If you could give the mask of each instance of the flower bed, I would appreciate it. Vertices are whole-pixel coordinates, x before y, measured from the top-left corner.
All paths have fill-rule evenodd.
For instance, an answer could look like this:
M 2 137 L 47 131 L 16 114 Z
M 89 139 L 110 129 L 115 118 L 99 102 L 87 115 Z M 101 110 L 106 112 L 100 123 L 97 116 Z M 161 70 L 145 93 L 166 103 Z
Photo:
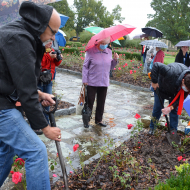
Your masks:
M 139 61 L 135 59 L 126 59 L 126 58 L 125 54 L 119 54 L 119 62 L 112 72 L 113 75 L 110 79 L 122 82 L 128 83 L 134 85 L 143 87 L 148 88 L 150 87 L 150 80 L 147 75 L 143 74 L 142 69 L 143 71 L 143 64 Z M 82 68 L 84 61 L 85 57 L 84 56 L 85 52 L 81 50 L 80 54 L 79 56 L 74 54 L 63 54 L 63 60 L 60 66 L 58 67 L 68 69 L 75 71 L 82 72 Z
M 100 189 L 105 190 L 109 189 L 118 190 L 127 189 L 135 190 L 153 189 L 162 189 L 161 186 L 167 186 L 166 190 L 170 187 L 174 187 L 184 185 L 188 187 L 185 189 L 190 189 L 190 183 L 182 180 L 188 178 L 190 169 L 189 160 L 190 153 L 184 154 L 190 147 L 188 143 L 190 140 L 190 136 L 182 136 L 182 146 L 180 147 L 176 146 L 172 147 L 168 144 L 165 134 L 167 129 L 167 125 L 162 127 L 158 126 L 155 136 L 149 136 L 146 131 L 141 131 L 142 127 L 142 124 L 139 119 L 140 116 L 138 114 L 134 117 L 137 118 L 137 122 L 135 126 L 128 126 L 128 129 L 131 130 L 131 139 L 114 148 L 114 141 L 107 136 L 106 135 L 105 140 L 106 145 L 97 150 L 100 154 L 100 158 L 86 164 L 84 164 L 84 154 L 78 145 L 73 146 L 74 153 L 79 155 L 81 168 L 75 169 L 70 172 L 68 180 L 70 189 L 73 190 Z M 61 179 L 52 186 L 52 190 L 63 189 L 64 185 L 63 181 Z M 164 184 L 166 179 L 170 180 L 167 185 Z M 92 136 L 88 141 L 93 142 Z M 72 164 L 70 158 L 68 158 L 70 163 Z M 179 183 L 179 178 L 182 181 Z M 178 188 L 182 190 L 184 188 Z M 184 174 L 185 167 L 186 169 Z

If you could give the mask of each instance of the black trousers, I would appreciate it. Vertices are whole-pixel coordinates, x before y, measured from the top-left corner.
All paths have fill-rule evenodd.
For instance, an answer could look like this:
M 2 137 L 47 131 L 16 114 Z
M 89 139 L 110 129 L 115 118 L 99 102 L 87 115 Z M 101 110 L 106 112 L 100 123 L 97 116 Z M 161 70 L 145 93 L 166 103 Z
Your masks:
M 93 105 L 95 100 L 95 96 L 97 93 L 97 103 L 96 107 L 95 122 L 97 123 L 102 121 L 103 114 L 104 110 L 105 101 L 107 93 L 107 87 L 101 87 L 87 86 L 88 105 L 88 106 L 91 110 L 93 109 Z

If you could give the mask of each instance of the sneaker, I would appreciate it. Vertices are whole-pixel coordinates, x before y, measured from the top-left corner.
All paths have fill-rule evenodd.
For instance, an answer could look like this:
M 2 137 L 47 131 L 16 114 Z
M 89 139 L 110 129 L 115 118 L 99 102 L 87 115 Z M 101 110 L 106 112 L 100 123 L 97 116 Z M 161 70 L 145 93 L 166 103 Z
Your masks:
M 151 97 L 154 97 L 154 92 L 152 92 L 151 95 Z

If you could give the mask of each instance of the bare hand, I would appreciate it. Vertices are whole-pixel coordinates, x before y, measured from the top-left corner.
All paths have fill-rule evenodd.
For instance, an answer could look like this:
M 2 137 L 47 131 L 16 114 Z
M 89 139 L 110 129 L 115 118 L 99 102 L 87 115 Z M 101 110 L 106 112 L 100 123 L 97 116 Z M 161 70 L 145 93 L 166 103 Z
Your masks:
M 51 52 L 49 54 L 52 59 L 55 58 L 57 58 L 57 54 L 53 54 L 51 50 Z
M 51 94 L 44 93 L 40 91 L 38 91 L 39 97 L 39 102 L 41 102 L 42 106 L 46 107 L 49 106 L 55 105 L 55 101 L 51 98 L 55 97 Z
M 159 88 L 159 84 L 157 83 L 153 83 L 151 84 L 154 90 L 157 90 L 155 89 Z
M 85 86 L 89 84 L 87 83 L 83 83 Z
M 118 61 L 117 60 L 119 59 L 119 55 L 115 52 L 114 53 L 114 60 Z
M 59 128 L 55 127 L 50 127 L 49 125 L 41 130 L 43 131 L 43 132 L 46 137 L 52 140 L 61 141 L 61 130 Z

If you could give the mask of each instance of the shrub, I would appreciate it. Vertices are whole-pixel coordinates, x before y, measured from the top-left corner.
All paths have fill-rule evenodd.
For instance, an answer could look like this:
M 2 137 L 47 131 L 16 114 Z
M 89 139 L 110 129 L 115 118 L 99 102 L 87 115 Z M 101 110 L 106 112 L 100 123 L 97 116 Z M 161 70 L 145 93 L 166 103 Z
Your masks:
M 80 55 L 80 50 L 77 48 L 73 47 L 69 48 L 65 47 L 59 47 L 60 51 L 63 53 L 73 53 L 77 55 Z M 65 50 L 62 50 L 63 49 Z
M 190 174 L 190 169 L 189 164 L 185 164 L 181 165 L 182 166 L 175 168 L 178 170 L 178 174 L 177 176 L 171 175 L 171 178 L 166 180 L 166 182 L 164 183 L 159 183 L 159 185 L 158 185 L 153 189 L 156 190 L 189 190 L 190 188 L 190 177 L 189 172 Z M 180 167 L 181 171 L 177 169 L 179 169 Z
M 80 33 L 80 39 L 81 43 L 88 43 L 88 42 L 94 34 L 91 33 L 87 31 L 84 31 Z
M 134 59 L 141 60 L 141 54 L 139 53 L 132 53 L 128 52 L 118 51 L 116 50 L 115 52 L 119 54 L 117 55 L 121 54 L 125 54 L 125 59 Z
M 77 42 L 69 41 L 66 43 L 66 46 L 77 47 L 82 47 L 82 46 L 81 42 Z

